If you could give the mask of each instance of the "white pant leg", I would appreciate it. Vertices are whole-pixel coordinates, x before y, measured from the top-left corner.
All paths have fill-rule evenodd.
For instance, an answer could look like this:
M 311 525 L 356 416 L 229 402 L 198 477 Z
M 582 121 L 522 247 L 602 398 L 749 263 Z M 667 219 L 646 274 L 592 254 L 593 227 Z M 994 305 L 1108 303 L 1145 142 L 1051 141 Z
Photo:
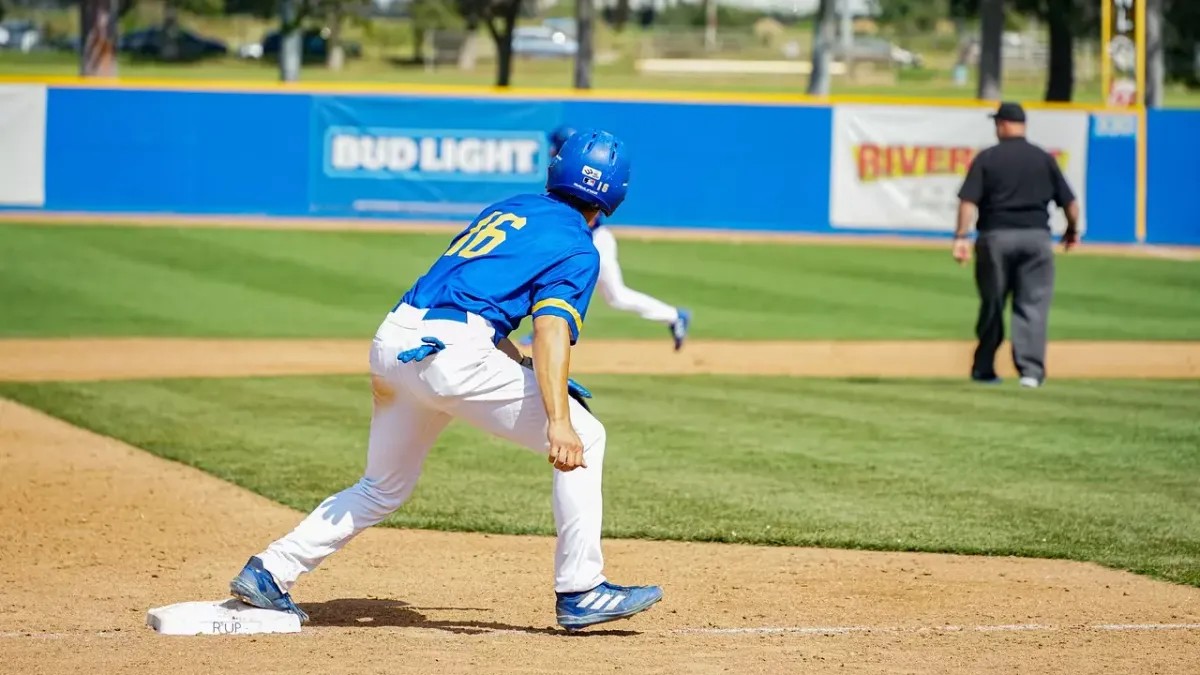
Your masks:
M 493 435 L 510 440 L 544 456 L 548 453 L 547 419 L 542 398 L 533 371 L 522 367 L 494 348 L 489 340 L 484 339 L 473 345 L 451 345 L 426 367 L 414 370 L 446 411 Z M 603 514 L 602 477 L 606 439 L 603 424 L 572 399 L 570 403 L 572 423 L 583 444 L 586 467 L 569 472 L 558 471 L 547 462 L 546 468 L 553 474 L 552 502 L 558 537 L 555 558 L 555 591 L 566 593 L 590 590 L 605 580 L 600 540 Z
M 383 520 L 410 496 L 430 447 L 452 417 L 460 417 L 479 428 L 545 455 L 548 449 L 546 414 L 534 374 L 498 351 L 490 341 L 491 330 L 443 321 L 419 322 L 408 327 L 385 321 L 372 348 L 372 382 L 376 389 L 366 473 L 358 483 L 326 500 L 287 536 L 271 544 L 259 557 L 285 591 L 363 529 Z M 561 592 L 587 591 L 604 581 L 600 536 L 603 510 L 601 481 L 606 438 L 602 423 L 572 400 L 572 422 L 584 445 L 587 467 L 565 473 L 546 466 L 553 474 L 553 506 L 558 538 L 555 560 L 555 590 Z M 424 335 L 440 337 L 448 348 L 420 362 L 402 364 L 395 359 L 399 351 L 418 345 Z
M 600 256 L 600 272 L 597 283 L 597 287 L 607 304 L 615 309 L 635 313 L 644 319 L 671 325 L 680 317 L 676 308 L 646 294 L 630 289 L 624 284 L 622 272 L 618 260 L 616 239 L 608 227 L 598 227 L 593 234 L 593 241 Z
M 394 362 L 397 352 L 412 345 L 390 345 L 377 338 L 373 346 L 372 371 L 373 406 L 366 468 L 363 477 L 354 485 L 326 499 L 288 535 L 272 543 L 259 557 L 283 590 L 287 591 L 302 574 L 312 571 L 327 557 L 343 547 L 362 530 L 377 524 L 397 509 L 411 496 L 430 448 L 452 417 L 413 396 L 388 370 L 387 364 L 376 363 L 389 358 Z

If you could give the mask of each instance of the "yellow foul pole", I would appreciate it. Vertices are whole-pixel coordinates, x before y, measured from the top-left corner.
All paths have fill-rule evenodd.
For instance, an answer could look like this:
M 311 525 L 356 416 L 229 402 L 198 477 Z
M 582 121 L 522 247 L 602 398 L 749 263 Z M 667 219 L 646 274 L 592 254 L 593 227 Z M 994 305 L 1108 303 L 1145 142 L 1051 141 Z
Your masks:
M 1137 147 L 1136 235 L 1137 243 L 1145 243 L 1147 231 L 1148 141 L 1148 114 L 1146 104 L 1147 91 L 1146 86 L 1147 65 L 1146 32 L 1146 0 L 1134 0 L 1136 21 L 1136 103 L 1138 120 Z

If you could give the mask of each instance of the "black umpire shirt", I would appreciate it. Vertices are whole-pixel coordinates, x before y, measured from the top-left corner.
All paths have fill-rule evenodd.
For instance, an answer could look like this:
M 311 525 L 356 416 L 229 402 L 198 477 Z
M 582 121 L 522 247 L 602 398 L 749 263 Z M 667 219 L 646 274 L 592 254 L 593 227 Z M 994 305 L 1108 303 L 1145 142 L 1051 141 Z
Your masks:
M 958 196 L 962 200 L 976 204 L 978 208 L 977 231 L 982 232 L 1005 229 L 1049 229 L 1049 204 L 1051 200 L 1064 209 L 1075 197 L 1054 157 L 1044 150 L 1022 138 L 1003 138 L 999 143 L 980 152 L 973 160 Z

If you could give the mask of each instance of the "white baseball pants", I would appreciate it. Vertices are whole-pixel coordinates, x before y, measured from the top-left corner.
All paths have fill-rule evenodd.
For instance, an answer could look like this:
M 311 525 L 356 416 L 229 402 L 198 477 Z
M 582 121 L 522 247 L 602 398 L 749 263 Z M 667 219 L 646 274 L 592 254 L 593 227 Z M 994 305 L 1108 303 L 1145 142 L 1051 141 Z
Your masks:
M 597 288 L 607 304 L 615 309 L 638 314 L 641 318 L 671 325 L 678 321 L 679 315 L 676 308 L 646 294 L 630 289 L 624 284 L 622 272 L 618 262 L 617 243 L 615 237 L 608 227 L 597 227 L 593 234 L 593 242 L 600 256 L 600 271 L 597 283 Z
M 484 319 L 469 313 L 467 324 L 443 320 L 423 321 L 423 311 L 403 304 L 386 318 L 375 336 L 370 357 L 374 401 L 365 474 L 356 484 L 326 499 L 289 534 L 273 543 L 258 557 L 286 592 L 303 573 L 309 572 L 363 530 L 378 523 L 401 506 L 412 494 L 431 446 L 452 418 L 458 417 L 482 430 L 544 454 L 548 452 L 547 420 L 535 375 L 496 349 L 491 340 L 492 330 Z M 601 547 L 602 499 L 601 480 L 606 439 L 602 423 L 571 399 L 571 419 L 584 447 L 587 467 L 564 473 L 546 465 L 553 474 L 553 511 L 558 534 L 555 558 L 555 591 L 567 593 L 589 590 L 604 581 Z M 399 352 L 419 346 L 426 335 L 443 340 L 447 348 L 418 362 L 402 363 L 396 359 Z

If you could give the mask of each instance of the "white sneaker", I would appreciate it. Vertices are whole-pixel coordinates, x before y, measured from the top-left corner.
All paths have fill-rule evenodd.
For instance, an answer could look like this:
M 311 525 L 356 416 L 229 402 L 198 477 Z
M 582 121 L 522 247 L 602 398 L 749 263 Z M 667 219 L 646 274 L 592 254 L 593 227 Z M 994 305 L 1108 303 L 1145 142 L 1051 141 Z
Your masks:
M 1036 378 L 1030 377 L 1021 377 L 1019 380 L 1019 384 L 1021 387 L 1032 388 L 1036 388 L 1040 387 L 1040 382 Z

